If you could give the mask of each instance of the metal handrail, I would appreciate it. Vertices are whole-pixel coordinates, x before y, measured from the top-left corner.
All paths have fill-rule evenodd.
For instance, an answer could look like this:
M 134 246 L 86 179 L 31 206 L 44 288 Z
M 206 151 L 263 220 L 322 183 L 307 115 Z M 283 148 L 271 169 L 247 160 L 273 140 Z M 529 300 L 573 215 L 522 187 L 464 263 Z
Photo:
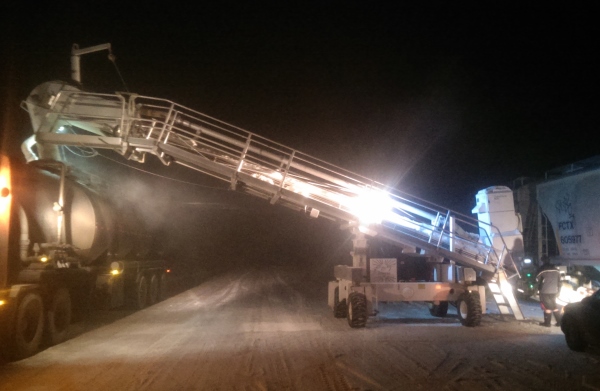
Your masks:
M 374 225 L 383 234 L 384 229 L 393 231 L 403 239 L 407 238 L 439 250 L 446 255 L 476 266 L 480 264 L 490 266 L 496 271 L 504 267 L 504 260 L 511 258 L 504 239 L 496 227 L 473 218 L 428 202 L 268 139 L 164 99 L 134 95 L 130 95 L 126 105 L 124 95 L 93 94 L 76 91 L 61 91 L 60 104 L 53 105 L 48 112 L 56 115 L 56 121 L 50 127 L 55 131 L 61 123 L 88 124 L 108 137 L 120 138 L 122 145 L 117 149 L 114 144 L 107 144 L 107 148 L 112 148 L 123 155 L 127 146 L 133 145 L 143 153 L 149 152 L 161 157 L 176 152 L 178 156 L 174 161 L 228 181 L 242 181 L 254 191 L 267 194 L 275 202 L 281 198 L 301 209 L 309 204 L 327 209 L 324 214 L 353 223 L 359 223 L 350 206 L 363 192 L 374 191 L 386 194 L 394 203 L 395 221 Z M 94 106 L 79 97 L 91 98 L 92 102 L 102 99 L 109 101 L 117 100 L 119 104 L 108 104 L 106 113 L 98 114 Z M 499 250 L 485 243 L 493 243 L 492 238 L 479 236 L 488 231 L 479 228 L 488 224 L 495 237 L 501 238 L 503 249 Z M 448 222 L 451 218 L 466 234 L 462 236 L 450 230 Z M 460 254 L 444 253 L 450 250 L 450 241 L 459 245 Z M 151 146 L 137 142 L 140 138 L 151 142 Z

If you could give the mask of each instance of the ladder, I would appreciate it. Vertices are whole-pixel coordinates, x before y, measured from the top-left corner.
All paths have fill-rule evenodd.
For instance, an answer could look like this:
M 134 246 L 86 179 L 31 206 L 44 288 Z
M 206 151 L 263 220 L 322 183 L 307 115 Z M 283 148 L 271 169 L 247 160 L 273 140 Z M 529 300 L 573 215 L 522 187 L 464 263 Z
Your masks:
M 403 247 L 418 247 L 433 255 L 453 260 L 458 264 L 479 271 L 492 289 L 496 281 L 506 281 L 516 269 L 508 252 L 483 243 L 493 243 L 472 232 L 484 232 L 478 228 L 482 222 L 412 196 L 260 136 L 167 100 L 131 94 L 100 94 L 85 92 L 58 82 L 49 82 L 39 86 L 22 105 L 30 114 L 39 150 L 49 152 L 52 146 L 65 145 L 111 149 L 129 159 L 144 162 L 146 154 L 154 155 L 166 165 L 179 164 L 228 182 L 231 189 L 245 192 L 305 213 L 312 217 L 325 217 L 348 227 L 357 227 L 364 233 Z M 510 308 L 517 319 L 523 316 L 512 292 L 505 292 L 498 287 L 498 295 L 493 295 L 499 307 Z M 65 133 L 65 128 L 74 127 L 85 130 L 86 134 Z M 499 237 L 500 232 L 492 226 L 490 232 Z

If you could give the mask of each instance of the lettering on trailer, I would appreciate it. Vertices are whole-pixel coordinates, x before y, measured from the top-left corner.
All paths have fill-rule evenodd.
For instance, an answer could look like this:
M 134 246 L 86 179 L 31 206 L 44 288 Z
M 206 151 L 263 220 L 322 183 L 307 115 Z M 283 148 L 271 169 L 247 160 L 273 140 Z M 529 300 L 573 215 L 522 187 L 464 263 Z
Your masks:
M 566 192 L 560 196 L 555 203 L 555 206 L 557 213 L 564 213 L 568 214 L 571 219 L 573 216 L 572 211 L 572 207 L 571 196 L 569 192 Z
M 575 214 L 573 210 L 573 196 L 569 190 L 562 192 L 555 202 L 555 207 L 557 215 L 560 219 L 557 224 L 559 240 L 564 253 L 570 255 L 578 255 L 577 247 L 569 246 L 563 246 L 566 245 L 582 244 L 582 235 L 576 233 Z
M 561 245 L 562 244 L 578 244 L 582 243 L 582 235 L 566 235 L 564 236 L 560 236 Z
M 572 221 L 562 221 L 558 223 L 558 226 L 559 230 L 570 230 L 574 229 L 574 222 Z
M 537 185 L 537 197 L 540 207 L 552 226 L 559 249 L 559 253 L 562 257 L 575 261 L 600 261 L 600 206 L 598 202 L 600 195 L 600 168 L 562 177 Z

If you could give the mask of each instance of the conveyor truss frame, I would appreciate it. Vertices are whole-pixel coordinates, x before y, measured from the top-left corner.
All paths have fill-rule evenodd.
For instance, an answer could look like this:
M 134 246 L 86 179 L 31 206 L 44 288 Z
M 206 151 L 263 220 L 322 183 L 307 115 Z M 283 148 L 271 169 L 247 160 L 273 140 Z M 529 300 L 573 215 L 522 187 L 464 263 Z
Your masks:
M 457 264 L 477 270 L 489 283 L 518 277 L 518 271 L 504 240 L 502 248 L 494 248 L 492 239 L 481 226 L 485 223 L 410 195 L 230 124 L 165 99 L 123 93 L 107 94 L 85 92 L 63 83 L 50 82 L 41 85 L 22 105 L 32 118 L 36 142 L 44 146 L 62 145 L 110 149 L 129 159 L 144 162 L 146 153 L 154 155 L 166 165 L 176 163 L 228 182 L 231 189 L 239 190 L 308 214 L 313 217 L 324 217 L 338 222 L 345 227 L 359 227 L 363 233 L 402 247 L 417 247 L 434 256 L 451 260 Z M 376 211 L 383 204 L 389 209 L 385 219 L 365 225 L 356 211 L 359 206 Z M 497 239 L 503 236 L 494 225 L 487 230 Z M 522 318 L 518 305 L 511 307 L 517 318 Z M 77 127 L 77 134 L 63 131 L 69 127 Z

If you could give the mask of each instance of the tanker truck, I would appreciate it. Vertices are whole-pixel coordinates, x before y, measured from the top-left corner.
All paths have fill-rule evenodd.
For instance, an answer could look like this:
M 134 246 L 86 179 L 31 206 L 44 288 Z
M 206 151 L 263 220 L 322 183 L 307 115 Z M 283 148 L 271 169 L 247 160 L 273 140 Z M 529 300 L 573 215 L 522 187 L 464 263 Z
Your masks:
M 59 343 L 68 338 L 72 317 L 94 308 L 109 309 L 126 305 L 139 309 L 161 300 L 165 294 L 167 270 L 164 261 L 157 256 L 159 249 L 154 248 L 152 238 L 147 232 L 141 219 L 134 213 L 135 209 L 125 206 L 86 184 L 63 162 L 41 160 L 27 165 L 1 154 L 0 188 L 0 334 L 1 352 L 10 360 L 21 359 L 32 355 L 45 346 Z

